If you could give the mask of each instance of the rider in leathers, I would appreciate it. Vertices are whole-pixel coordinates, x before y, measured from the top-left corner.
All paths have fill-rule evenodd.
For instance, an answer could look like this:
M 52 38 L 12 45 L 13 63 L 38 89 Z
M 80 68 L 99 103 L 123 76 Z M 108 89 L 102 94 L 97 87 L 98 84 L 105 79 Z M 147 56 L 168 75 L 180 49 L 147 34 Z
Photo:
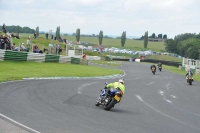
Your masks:
M 122 94 L 122 97 L 124 95 L 125 91 L 124 80 L 123 79 L 119 79 L 119 82 L 115 82 L 107 84 L 104 89 L 107 89 L 106 93 L 104 97 L 104 98 L 108 98 L 107 97 L 110 92 L 110 88 L 121 90 Z M 97 102 L 101 102 L 102 98 L 100 96 L 99 99 Z
M 160 65 L 162 68 L 162 63 L 160 61 L 158 64 L 158 68 Z
M 193 74 L 191 70 L 190 70 L 186 73 L 185 77 L 186 75 L 187 83 L 188 81 L 188 75 L 191 75 L 192 77 L 192 82 L 193 80 Z
M 155 69 L 155 73 L 156 71 L 156 67 L 153 63 L 150 68 L 151 68 L 151 71 L 154 66 Z
M 119 82 L 109 83 L 111 84 L 106 85 L 105 89 L 110 89 L 111 88 L 115 89 L 123 91 L 122 92 L 122 96 L 123 96 L 125 91 L 124 80 L 123 79 L 119 79 Z M 108 92 L 111 90 L 106 91 Z

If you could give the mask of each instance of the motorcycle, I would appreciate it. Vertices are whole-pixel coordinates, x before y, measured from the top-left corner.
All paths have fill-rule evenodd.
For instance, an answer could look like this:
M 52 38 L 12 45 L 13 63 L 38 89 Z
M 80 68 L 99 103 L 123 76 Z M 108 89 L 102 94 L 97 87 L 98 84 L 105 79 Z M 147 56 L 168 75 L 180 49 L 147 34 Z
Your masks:
M 187 84 L 188 82 L 191 86 L 193 81 L 192 75 L 188 75 L 187 82 Z
M 160 71 L 161 73 L 162 67 L 160 66 L 158 66 L 158 68 Z
M 155 74 L 156 70 L 155 71 L 155 67 L 152 67 L 151 69 L 153 74 Z
M 109 110 L 115 106 L 115 104 L 119 103 L 121 100 L 122 95 L 122 91 L 120 90 L 112 89 L 113 88 L 109 89 L 104 89 L 100 91 L 103 93 L 101 93 L 99 98 L 96 103 L 96 106 L 99 106 L 100 105 L 104 107 L 104 109 L 108 111 Z M 107 92 L 107 97 L 106 95 Z M 106 84 L 107 86 L 107 83 Z

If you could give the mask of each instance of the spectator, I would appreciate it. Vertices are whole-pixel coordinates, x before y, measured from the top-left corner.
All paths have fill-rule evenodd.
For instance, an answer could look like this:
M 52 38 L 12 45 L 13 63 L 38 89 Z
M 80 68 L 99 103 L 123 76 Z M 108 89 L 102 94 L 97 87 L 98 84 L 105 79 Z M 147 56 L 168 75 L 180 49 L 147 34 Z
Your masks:
M 28 38 L 27 41 L 27 52 L 29 52 L 30 48 L 30 38 Z
M 34 34 L 34 39 L 36 39 L 36 31 Z
M 86 55 L 87 54 L 83 53 L 82 57 L 85 61 L 86 57 Z
M 33 48 L 33 52 L 36 53 L 43 53 L 43 51 L 39 50 L 38 46 L 36 45 L 34 45 Z
M 48 39 L 48 33 L 46 33 L 46 39 Z
M 14 32 L 12 32 L 11 36 L 16 38 L 19 39 L 20 39 L 19 35 L 14 35 Z
M 24 43 L 22 43 L 20 47 L 20 51 L 26 51 L 27 50 L 24 45 Z
M 1 49 L 4 49 L 5 45 L 5 35 L 1 36 Z
M 59 55 L 60 55 L 60 54 L 62 51 L 62 49 L 60 45 L 58 43 L 57 49 L 59 50 L 57 50 Z
M 13 50 L 14 52 L 15 48 L 15 43 L 13 43 L 12 47 L 11 45 L 11 50 Z
M 53 35 L 52 33 L 51 38 L 53 41 Z
M 56 44 L 58 43 L 54 44 L 54 54 L 58 54 L 58 44 Z
M 4 33 L 6 33 L 5 24 L 3 24 L 2 29 Z

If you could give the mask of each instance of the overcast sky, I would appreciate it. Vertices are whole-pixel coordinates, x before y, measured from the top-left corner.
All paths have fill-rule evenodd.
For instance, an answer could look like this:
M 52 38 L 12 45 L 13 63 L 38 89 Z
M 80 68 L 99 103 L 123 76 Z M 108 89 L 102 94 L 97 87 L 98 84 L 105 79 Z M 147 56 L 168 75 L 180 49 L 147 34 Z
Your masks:
M 40 31 L 44 31 L 47 32 L 52 29 L 55 33 L 57 26 L 61 26 L 60 27 L 61 32 L 70 33 L 75 33 L 77 28 L 80 28 L 82 34 L 99 34 L 100 30 L 102 30 L 104 35 L 108 35 L 121 36 L 122 32 L 125 31 L 127 36 L 140 36 L 144 35 L 145 31 L 148 31 L 149 35 L 153 33 L 157 34 L 167 34 L 168 38 L 172 38 L 176 35 L 184 33 L 194 33 L 199 34 L 200 30 L 200 0 L 56 0 L 58 1 L 52 0 L 0 0 L 0 18 L 1 26 L 4 22 L 7 26 L 14 25 L 19 25 L 23 27 L 27 26 L 34 29 L 39 26 Z

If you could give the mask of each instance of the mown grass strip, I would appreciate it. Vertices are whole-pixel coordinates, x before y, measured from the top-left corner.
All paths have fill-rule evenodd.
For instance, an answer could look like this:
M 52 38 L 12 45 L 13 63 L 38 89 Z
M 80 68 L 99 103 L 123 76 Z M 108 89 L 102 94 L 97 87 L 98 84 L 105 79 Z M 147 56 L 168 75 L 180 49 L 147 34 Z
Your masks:
M 7 81 L 16 80 L 20 80 L 24 78 L 41 77 L 66 77 L 86 77 L 101 76 L 105 76 L 118 74 L 122 74 L 123 72 L 119 70 L 114 69 L 104 68 L 93 66 L 80 65 L 70 64 L 49 63 L 27 62 L 9 61 L 8 61 L 2 61 L 4 62 L 0 62 L 0 82 Z

